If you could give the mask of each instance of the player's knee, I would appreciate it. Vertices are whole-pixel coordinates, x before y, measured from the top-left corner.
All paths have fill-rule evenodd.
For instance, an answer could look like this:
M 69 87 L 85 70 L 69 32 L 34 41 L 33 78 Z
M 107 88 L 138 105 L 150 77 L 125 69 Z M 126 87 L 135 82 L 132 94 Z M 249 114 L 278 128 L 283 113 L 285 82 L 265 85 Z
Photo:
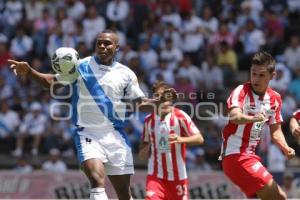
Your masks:
M 102 162 L 99 161 L 94 159 L 90 159 L 90 160 L 85 161 L 82 166 L 85 173 L 89 180 L 92 187 L 92 188 L 99 187 L 104 187 L 105 173 L 104 171 Z
M 258 197 L 262 197 L 262 199 L 266 199 L 267 200 L 271 199 L 282 200 L 286 200 L 287 198 L 287 196 L 285 192 L 279 187 L 275 181 L 270 181 L 266 186 L 261 192 L 259 196 L 258 194 Z
M 282 200 L 286 200 L 287 199 L 287 195 L 286 194 L 279 185 L 278 186 L 276 182 L 273 182 L 273 186 L 271 191 L 269 191 L 273 193 L 271 194 L 275 194 L 276 198 L 275 196 L 274 199 Z
M 101 173 L 96 172 L 98 171 L 87 171 L 86 169 L 85 173 L 87 176 L 90 182 L 92 188 L 99 187 L 104 187 L 104 182 L 105 178 L 103 174 L 102 176 Z
M 271 198 L 265 198 L 267 199 L 271 199 L 282 200 L 286 200 L 287 198 L 287 196 L 284 191 L 276 190 L 278 191 L 270 191 L 270 194 L 266 196 L 273 197 Z
M 104 187 L 104 183 L 105 177 L 99 173 L 94 171 L 90 172 L 89 176 L 88 176 L 91 183 L 91 186 L 94 187 Z

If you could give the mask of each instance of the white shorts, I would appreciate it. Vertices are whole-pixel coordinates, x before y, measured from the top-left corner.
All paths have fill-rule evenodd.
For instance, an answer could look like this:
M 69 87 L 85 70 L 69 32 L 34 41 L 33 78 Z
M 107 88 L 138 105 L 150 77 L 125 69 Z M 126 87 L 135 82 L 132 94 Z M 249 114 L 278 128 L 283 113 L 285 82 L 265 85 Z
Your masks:
M 89 159 L 97 158 L 101 160 L 104 164 L 105 170 L 107 175 L 115 175 L 130 174 L 134 174 L 134 170 L 132 153 L 129 145 L 125 138 L 127 134 L 116 130 L 110 130 L 106 132 L 102 130 L 95 130 L 84 128 L 79 128 L 77 132 L 74 137 L 77 150 L 78 161 L 79 160 L 81 164 L 85 161 Z

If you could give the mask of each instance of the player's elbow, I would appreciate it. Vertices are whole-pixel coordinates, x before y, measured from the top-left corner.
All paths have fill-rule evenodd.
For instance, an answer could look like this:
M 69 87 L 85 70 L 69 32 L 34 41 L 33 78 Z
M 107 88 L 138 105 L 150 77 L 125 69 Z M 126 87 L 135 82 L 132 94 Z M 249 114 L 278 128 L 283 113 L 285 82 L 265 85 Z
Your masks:
M 199 133 L 198 132 L 197 136 L 194 141 L 194 144 L 199 145 L 203 144 L 204 143 L 204 139 L 202 135 Z
M 230 117 L 229 120 L 233 122 L 235 122 L 241 120 L 241 115 L 237 114 L 230 114 L 229 117 Z
M 271 138 L 273 142 L 275 142 L 281 139 L 280 138 L 280 137 L 278 132 L 274 132 L 272 133 L 271 134 Z
M 199 138 L 198 142 L 199 140 L 199 144 L 203 144 L 204 143 L 204 139 L 202 135 L 200 135 Z

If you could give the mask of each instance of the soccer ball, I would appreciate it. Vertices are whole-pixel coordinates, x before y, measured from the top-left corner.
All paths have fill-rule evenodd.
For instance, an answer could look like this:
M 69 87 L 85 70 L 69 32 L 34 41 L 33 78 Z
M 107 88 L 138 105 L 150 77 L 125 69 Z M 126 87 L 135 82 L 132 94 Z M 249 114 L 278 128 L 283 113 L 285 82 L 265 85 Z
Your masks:
M 79 65 L 80 61 L 78 52 L 75 49 L 67 47 L 60 47 L 62 48 L 58 48 L 53 55 L 51 61 L 52 67 L 55 72 L 59 74 L 67 75 L 72 74 L 76 72 L 76 67 Z

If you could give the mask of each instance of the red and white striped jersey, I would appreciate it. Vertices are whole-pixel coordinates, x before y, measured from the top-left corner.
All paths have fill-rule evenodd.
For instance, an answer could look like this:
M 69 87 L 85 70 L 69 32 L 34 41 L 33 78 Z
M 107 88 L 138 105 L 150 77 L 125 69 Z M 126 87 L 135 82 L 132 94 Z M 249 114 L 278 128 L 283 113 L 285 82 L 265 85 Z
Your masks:
M 176 134 L 183 137 L 188 136 L 199 133 L 199 131 L 189 116 L 183 111 L 177 108 L 173 108 L 172 112 L 166 115 L 164 119 L 160 119 L 162 118 L 154 113 L 149 115 L 145 118 L 144 129 L 142 137 L 142 141 L 146 142 L 150 144 L 150 156 L 148 162 L 148 175 L 152 175 L 162 179 L 173 181 L 187 179 L 186 166 L 185 162 L 186 152 L 186 148 L 185 144 L 173 144 L 169 145 L 168 138 L 169 134 Z
M 264 95 L 259 95 L 255 94 L 251 88 L 251 84 L 249 82 L 239 86 L 233 90 L 230 96 L 227 101 L 227 108 L 228 110 L 234 107 L 238 107 L 242 109 L 243 113 L 247 115 L 254 115 L 260 112 L 265 111 L 267 120 L 262 122 L 249 123 L 245 124 L 234 124 L 229 121 L 222 131 L 223 142 L 222 147 L 221 156 L 223 157 L 232 154 L 242 153 L 247 154 L 255 154 L 255 150 L 260 140 L 261 131 L 265 123 L 269 124 L 274 124 L 282 122 L 281 109 L 281 103 L 282 105 L 281 97 L 279 94 L 270 88 L 269 87 Z
M 298 110 L 293 113 L 293 117 L 299 122 L 300 122 L 300 109 Z

